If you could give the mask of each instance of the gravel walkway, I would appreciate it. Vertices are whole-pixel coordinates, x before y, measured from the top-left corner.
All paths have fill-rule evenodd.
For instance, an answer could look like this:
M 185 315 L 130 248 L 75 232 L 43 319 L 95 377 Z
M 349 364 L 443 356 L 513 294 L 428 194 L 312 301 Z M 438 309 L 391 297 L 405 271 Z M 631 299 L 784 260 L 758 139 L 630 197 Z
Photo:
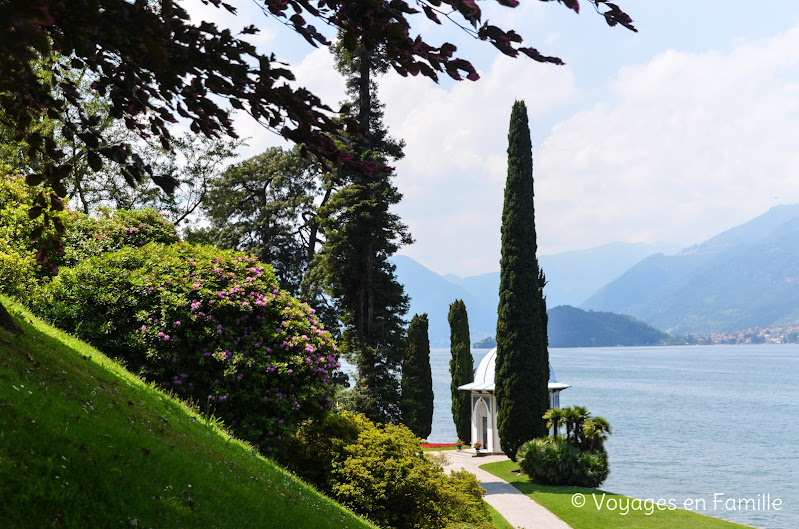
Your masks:
M 487 492 L 485 499 L 488 503 L 504 516 L 507 521 L 515 528 L 528 529 L 571 529 L 571 527 L 542 506 L 520 492 L 510 484 L 499 478 L 479 468 L 479 466 L 489 463 L 507 460 L 506 455 L 493 455 L 475 456 L 474 452 L 469 450 L 461 451 L 445 451 L 439 452 L 446 455 L 448 463 L 443 467 L 449 471 L 464 469 L 475 474 L 481 485 Z

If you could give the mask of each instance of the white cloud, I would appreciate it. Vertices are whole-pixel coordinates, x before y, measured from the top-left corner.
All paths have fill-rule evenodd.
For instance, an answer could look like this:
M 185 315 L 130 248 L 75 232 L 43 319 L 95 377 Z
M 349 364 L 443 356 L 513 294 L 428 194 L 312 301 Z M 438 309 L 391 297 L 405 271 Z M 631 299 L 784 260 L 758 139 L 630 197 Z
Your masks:
M 549 135 L 534 148 L 539 254 L 591 247 L 614 241 L 645 242 L 678 241 L 689 245 L 756 216 L 777 203 L 799 203 L 799 148 L 799 84 L 796 73 L 799 60 L 799 28 L 759 41 L 736 40 L 733 47 L 698 53 L 666 51 L 643 63 L 598 76 L 593 72 L 538 64 L 528 60 L 496 56 L 477 83 L 468 82 L 435 84 L 425 78 L 404 78 L 391 74 L 380 80 L 380 98 L 386 105 L 386 121 L 392 135 L 406 140 L 406 158 L 397 164 L 396 184 L 405 196 L 397 211 L 409 225 L 417 243 L 402 250 L 436 271 L 466 275 L 498 270 L 508 117 L 514 99 L 526 100 L 534 136 Z M 300 63 L 289 65 L 301 83 L 335 109 L 344 94 L 344 85 L 326 48 L 309 53 Z M 252 137 L 246 156 L 286 143 L 245 116 L 236 119 L 240 135 Z M 539 42 L 559 39 L 553 31 L 540 35 Z
M 538 154 L 537 207 L 539 234 L 545 251 L 557 251 L 596 245 L 617 240 L 638 241 L 678 240 L 687 243 L 698 242 L 758 215 L 774 204 L 799 202 L 799 181 L 795 169 L 799 161 L 799 86 L 794 74 L 799 57 L 799 28 L 766 40 L 742 43 L 726 53 L 715 51 L 699 54 L 667 52 L 652 59 L 648 64 L 621 69 L 613 89 L 615 101 L 597 105 L 557 125 Z
M 389 76 L 380 82 L 380 98 L 386 105 L 386 122 L 392 134 L 406 140 L 405 158 L 397 164 L 396 184 L 405 197 L 397 210 L 409 227 L 417 242 L 402 251 L 439 272 L 470 273 L 498 269 L 500 220 L 506 167 L 507 131 L 510 110 L 515 99 L 525 99 L 531 119 L 569 100 L 575 90 L 570 70 L 499 56 L 476 83 L 465 81 L 445 89 L 426 79 Z
M 406 157 L 398 166 L 397 186 L 406 195 L 398 210 L 418 241 L 403 251 L 436 271 L 472 274 L 497 270 L 508 116 L 514 98 L 526 99 L 533 129 L 539 116 L 558 112 L 572 116 L 558 122 L 542 145 L 534 147 L 537 228 L 540 254 L 592 247 L 612 241 L 645 242 L 673 241 L 691 245 L 756 216 L 775 204 L 799 202 L 799 84 L 795 76 L 799 55 L 799 28 L 761 41 L 739 42 L 730 50 L 699 53 L 663 52 L 642 65 L 622 68 L 600 102 L 586 108 L 579 108 L 589 90 L 577 90 L 570 70 L 499 57 L 478 83 L 459 83 L 447 90 L 425 81 L 389 78 L 381 82 L 381 99 L 387 103 L 387 121 L 392 133 L 407 140 Z

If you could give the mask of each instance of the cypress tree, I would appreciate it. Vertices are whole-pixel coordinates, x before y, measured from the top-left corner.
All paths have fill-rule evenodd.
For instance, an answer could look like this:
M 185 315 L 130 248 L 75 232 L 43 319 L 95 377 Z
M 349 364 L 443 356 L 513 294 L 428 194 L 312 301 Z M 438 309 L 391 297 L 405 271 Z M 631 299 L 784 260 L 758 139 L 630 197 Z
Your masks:
M 535 233 L 532 149 L 526 107 L 523 101 L 516 101 L 512 110 L 509 130 L 508 168 L 502 220 L 501 269 L 497 329 L 496 387 L 495 392 L 498 409 L 497 426 L 503 452 L 514 461 L 518 449 L 524 442 L 547 434 L 546 422 L 542 417 L 550 406 L 547 387 L 549 375 L 546 327 L 546 310 L 542 292 L 544 277 L 539 268 L 536 256 L 537 245 Z
M 473 357 L 471 353 L 468 317 L 465 303 L 461 300 L 457 300 L 450 305 L 448 318 L 451 331 L 451 358 L 450 363 L 452 406 L 452 413 L 458 438 L 469 444 L 471 443 L 471 407 L 470 394 L 465 391 L 457 390 L 459 386 L 472 382 L 474 377 Z
M 430 347 L 428 333 L 428 318 L 426 313 L 422 315 L 414 315 L 408 328 L 407 347 L 402 367 L 401 389 L 402 393 L 401 399 L 402 421 L 418 437 L 425 439 L 429 436 L 432 428 L 433 408 L 434 399 L 430 361 Z

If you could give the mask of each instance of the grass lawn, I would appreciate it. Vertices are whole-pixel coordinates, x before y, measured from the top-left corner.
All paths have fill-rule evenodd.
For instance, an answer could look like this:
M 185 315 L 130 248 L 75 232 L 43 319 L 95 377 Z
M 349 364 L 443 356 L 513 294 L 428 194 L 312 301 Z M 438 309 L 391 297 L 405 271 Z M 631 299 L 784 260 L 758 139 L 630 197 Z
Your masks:
M 436 451 L 434 452 L 442 451 L 457 450 L 457 447 L 453 446 L 449 447 L 424 447 L 423 445 L 422 450 L 425 452 L 431 452 Z
M 592 489 L 573 487 L 549 487 L 530 483 L 524 475 L 519 475 L 518 464 L 510 461 L 503 461 L 484 465 L 479 467 L 511 483 L 516 488 L 552 512 L 575 529 L 675 529 L 679 528 L 694 529 L 749 529 L 749 526 L 738 524 L 686 510 L 658 510 L 656 507 L 651 515 L 647 515 L 648 509 L 634 510 L 630 508 L 627 515 L 621 515 L 619 505 L 627 505 L 632 499 L 619 495 Z M 585 496 L 585 505 L 579 508 L 572 505 L 572 496 L 579 492 Z M 598 502 L 604 497 L 603 509 L 598 509 L 593 497 L 595 493 Z M 611 511 L 608 507 L 607 501 L 612 499 L 611 504 L 618 502 Z
M 303 483 L 241 442 L 232 438 L 213 421 L 206 420 L 184 404 L 149 386 L 91 347 L 39 321 L 21 307 L 2 296 L 1 300 L 25 333 L 16 337 L 0 329 L 0 527 L 131 527 L 169 529 L 186 528 L 339 528 L 366 529 L 375 527 Z

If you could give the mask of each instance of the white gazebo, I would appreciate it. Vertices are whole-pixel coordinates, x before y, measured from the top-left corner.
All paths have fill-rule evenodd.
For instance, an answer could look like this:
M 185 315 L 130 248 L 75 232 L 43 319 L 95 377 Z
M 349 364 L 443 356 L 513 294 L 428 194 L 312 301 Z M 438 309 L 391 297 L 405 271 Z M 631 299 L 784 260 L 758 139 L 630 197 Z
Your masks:
M 501 453 L 500 442 L 496 426 L 497 410 L 495 394 L 495 365 L 497 349 L 495 347 L 482 359 L 475 373 L 473 382 L 458 387 L 459 390 L 470 391 L 471 395 L 471 429 L 472 441 L 480 441 L 488 453 Z M 550 363 L 548 388 L 551 408 L 559 408 L 559 392 L 572 386 L 557 382 L 555 374 Z

